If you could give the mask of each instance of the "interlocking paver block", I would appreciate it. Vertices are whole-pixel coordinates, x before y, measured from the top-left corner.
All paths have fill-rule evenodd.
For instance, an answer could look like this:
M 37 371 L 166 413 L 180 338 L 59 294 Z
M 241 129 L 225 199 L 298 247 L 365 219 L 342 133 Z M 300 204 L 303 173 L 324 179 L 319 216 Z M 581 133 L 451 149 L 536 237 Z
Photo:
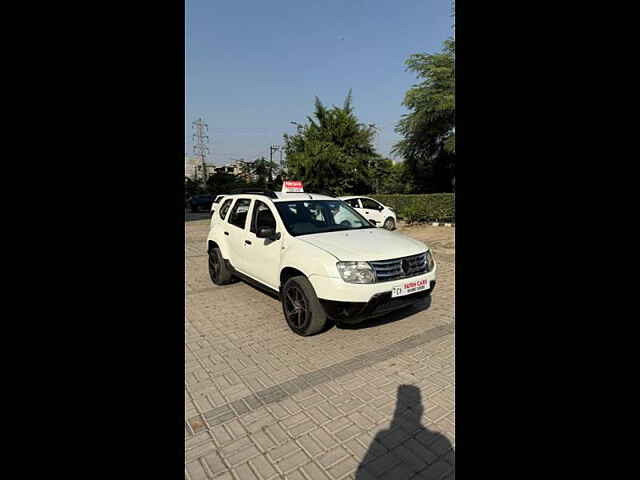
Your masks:
M 318 443 L 321 446 L 326 450 L 333 448 L 338 442 L 323 429 L 319 429 L 315 430 L 310 434 Z
M 300 446 L 293 441 L 290 441 L 285 444 L 277 447 L 271 450 L 268 455 L 273 461 L 277 461 L 285 457 L 289 456 L 302 450 Z
M 403 448 L 412 453 L 419 459 L 427 464 L 431 464 L 439 457 L 421 443 L 414 439 L 411 439 L 401 445 Z
M 304 434 L 316 429 L 317 427 L 315 423 L 311 419 L 304 422 L 295 426 L 288 430 L 288 432 L 293 438 L 297 438 Z
M 291 416 L 281 421 L 280 424 L 286 429 L 292 428 L 294 426 L 308 420 L 308 416 L 302 412 Z
M 306 464 L 301 469 L 309 479 L 314 480 L 326 480 L 330 478 L 317 464 L 313 463 Z
M 348 457 L 349 453 L 342 446 L 337 446 L 326 453 L 321 455 L 317 458 L 317 462 L 323 467 L 327 469 L 334 465 L 344 458 Z
M 266 452 L 273 448 L 274 448 L 278 445 L 272 438 L 267 435 L 265 431 L 258 431 L 252 435 L 252 439 L 262 451 Z
M 254 469 L 262 480 L 268 480 L 277 474 L 275 469 L 265 456 L 258 456 L 248 461 L 249 463 Z
M 340 479 L 344 477 L 348 474 L 356 471 L 358 464 L 353 458 L 347 457 L 332 467 L 328 469 L 329 474 L 335 479 Z
M 275 425 L 270 425 L 264 428 L 264 430 L 275 443 L 279 445 L 286 442 L 290 439 L 286 432 L 282 428 L 279 424 L 273 424 Z
M 451 472 L 453 468 L 447 462 L 443 460 L 439 460 L 439 461 L 428 467 L 424 470 L 420 472 L 418 478 L 428 480 L 440 480 Z
M 206 473 L 203 467 L 200 462 L 197 460 L 186 464 L 186 469 L 189 476 L 191 480 L 203 480 L 207 479 Z
M 299 451 L 278 461 L 277 466 L 283 473 L 287 473 L 300 467 L 307 463 L 311 459 L 300 449 Z
M 226 466 L 217 452 L 212 452 L 203 457 L 203 459 L 209 469 L 214 477 L 228 470 Z
M 297 439 L 297 442 L 307 454 L 312 458 L 324 452 L 324 449 L 319 445 L 317 441 L 313 439 L 310 434 L 306 434 Z
M 243 464 L 233 469 L 238 480 L 259 480 L 259 479 L 252 470 L 248 464 Z
M 396 466 L 402 462 L 402 460 L 390 452 L 381 456 L 366 464 L 366 468 L 372 473 L 377 476 L 381 476 L 391 470 Z
M 341 430 L 352 424 L 352 423 L 349 419 L 345 417 L 341 417 L 331 421 L 324 426 L 328 432 L 332 433 L 332 434 Z
M 343 442 L 358 435 L 362 431 L 355 425 L 351 425 L 346 428 L 334 434 L 340 440 L 338 441 Z

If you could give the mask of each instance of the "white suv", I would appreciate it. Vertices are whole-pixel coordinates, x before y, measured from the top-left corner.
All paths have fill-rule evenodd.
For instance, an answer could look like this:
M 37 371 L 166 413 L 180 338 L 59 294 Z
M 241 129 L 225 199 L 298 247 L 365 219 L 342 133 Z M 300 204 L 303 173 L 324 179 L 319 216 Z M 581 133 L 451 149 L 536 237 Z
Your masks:
M 229 195 L 225 197 L 212 217 L 208 238 L 209 270 L 212 281 L 219 285 L 230 283 L 234 276 L 277 294 L 281 300 L 286 321 L 295 333 L 305 336 L 321 331 L 329 318 L 339 323 L 351 324 L 427 299 L 433 290 L 436 282 L 436 264 L 428 247 L 423 243 L 399 233 L 378 229 L 344 201 L 316 193 L 283 193 L 270 191 Z
M 368 197 L 358 196 L 350 196 L 348 197 L 339 197 L 354 208 L 368 220 L 373 222 L 378 227 L 382 227 L 388 230 L 395 230 L 397 218 L 396 214 L 392 208 L 384 205 L 377 201 Z

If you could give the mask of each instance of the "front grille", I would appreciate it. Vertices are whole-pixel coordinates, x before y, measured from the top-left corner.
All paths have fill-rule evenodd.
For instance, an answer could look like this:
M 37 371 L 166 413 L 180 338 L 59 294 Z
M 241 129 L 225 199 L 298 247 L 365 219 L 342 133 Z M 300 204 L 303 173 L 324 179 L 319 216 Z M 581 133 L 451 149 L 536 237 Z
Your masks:
M 423 273 L 427 273 L 428 269 L 427 263 L 426 252 L 421 254 L 389 260 L 369 262 L 375 272 L 377 281 L 382 282 L 415 276 Z

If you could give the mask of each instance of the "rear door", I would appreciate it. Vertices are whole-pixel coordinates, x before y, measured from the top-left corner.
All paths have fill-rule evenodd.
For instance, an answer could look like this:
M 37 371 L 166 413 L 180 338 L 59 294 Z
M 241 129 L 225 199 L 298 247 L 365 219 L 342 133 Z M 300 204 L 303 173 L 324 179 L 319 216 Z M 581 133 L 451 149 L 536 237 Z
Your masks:
M 223 235 L 227 237 L 227 244 L 229 248 L 229 259 L 234 267 L 244 273 L 246 261 L 243 257 L 244 253 L 244 242 L 246 239 L 246 230 L 248 225 L 249 213 L 252 200 L 248 198 L 238 198 L 234 203 L 228 215 L 226 223 L 223 226 Z

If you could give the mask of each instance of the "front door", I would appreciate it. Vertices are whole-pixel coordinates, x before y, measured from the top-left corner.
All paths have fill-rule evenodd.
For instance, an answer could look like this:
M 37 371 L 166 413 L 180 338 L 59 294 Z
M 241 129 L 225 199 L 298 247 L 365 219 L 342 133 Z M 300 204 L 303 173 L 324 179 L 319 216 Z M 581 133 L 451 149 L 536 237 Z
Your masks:
M 243 243 L 243 257 L 246 264 L 246 274 L 278 291 L 281 248 L 282 244 L 282 238 L 275 240 L 256 237 L 260 227 L 268 227 L 273 228 L 282 235 L 283 226 L 278 226 L 275 213 L 268 204 L 259 200 L 255 200 L 252 211 L 250 224 L 246 232 L 246 237 Z

